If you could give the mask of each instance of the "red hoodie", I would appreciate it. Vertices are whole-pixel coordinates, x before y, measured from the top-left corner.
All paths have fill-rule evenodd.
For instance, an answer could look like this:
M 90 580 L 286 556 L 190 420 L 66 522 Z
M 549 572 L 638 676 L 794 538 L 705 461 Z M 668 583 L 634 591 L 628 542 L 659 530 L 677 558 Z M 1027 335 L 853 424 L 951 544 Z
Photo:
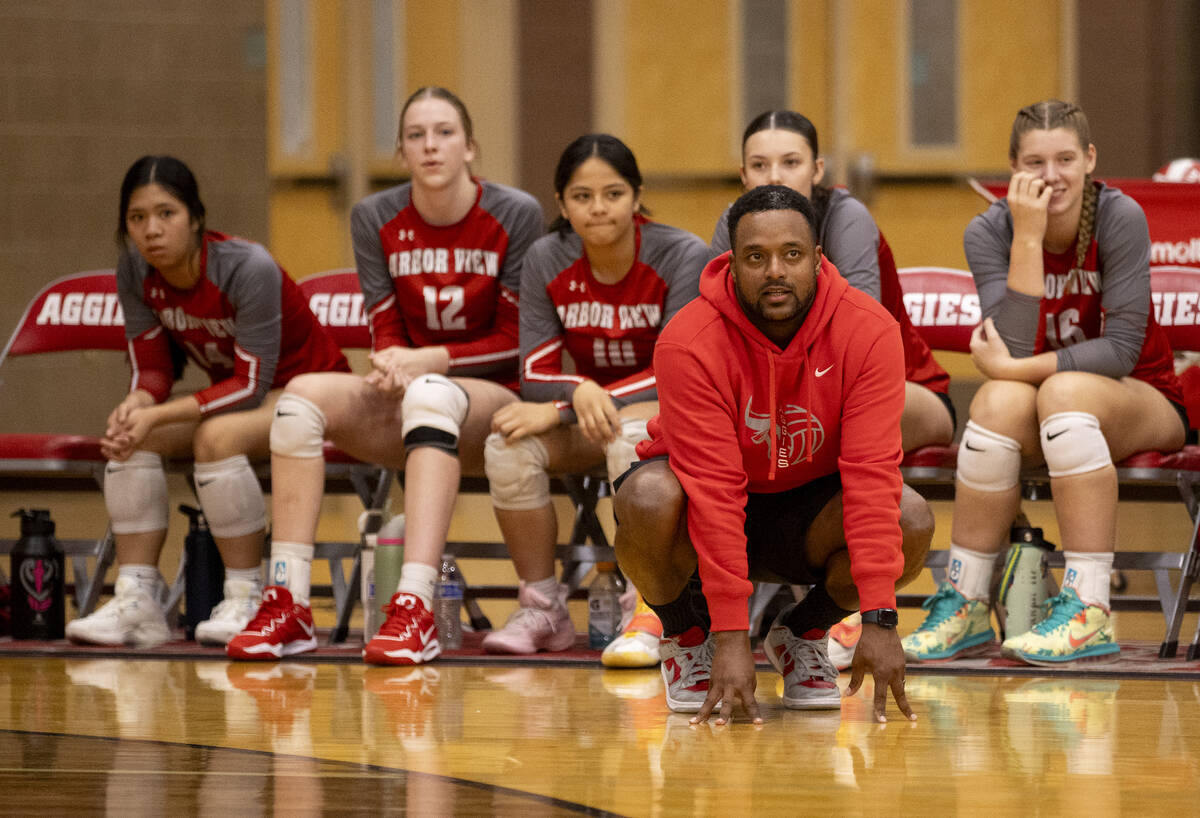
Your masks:
M 823 258 L 814 301 L 803 323 L 787 348 L 782 350 L 750 323 L 737 300 L 727 253 L 709 262 L 701 276 L 700 296 L 681 309 L 660 335 L 653 353 L 661 413 L 648 426 L 652 438 L 637 447 L 642 459 L 665 453 L 688 498 L 688 529 L 699 558 L 700 572 L 714 630 L 747 630 L 750 583 L 744 527 L 747 493 L 783 492 L 840 470 L 843 489 L 844 527 L 862 610 L 895 606 L 895 583 L 903 571 L 899 503 L 902 489 L 900 421 L 905 397 L 904 353 L 898 324 L 877 301 L 849 286 L 829 261 Z

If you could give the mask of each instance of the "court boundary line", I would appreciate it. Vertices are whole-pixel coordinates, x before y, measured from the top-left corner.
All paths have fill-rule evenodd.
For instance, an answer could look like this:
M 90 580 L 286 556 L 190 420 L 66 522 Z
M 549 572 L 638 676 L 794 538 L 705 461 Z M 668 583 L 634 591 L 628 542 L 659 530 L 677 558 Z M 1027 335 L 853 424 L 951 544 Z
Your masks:
M 0 728 L 0 733 L 44 737 L 90 739 L 116 743 L 128 743 L 170 747 L 184 747 L 199 750 L 214 750 L 268 757 L 320 762 L 385 774 L 400 774 L 406 777 L 413 776 L 449 782 L 478 790 L 500 792 L 512 796 L 529 799 L 577 813 L 605 818 L 626 818 L 623 814 L 562 799 L 484 782 L 384 765 L 342 761 L 320 757 L 189 742 L 171 741 L 160 739 L 127 738 L 115 736 L 100 736 L 83 733 L 27 730 L 22 729 Z

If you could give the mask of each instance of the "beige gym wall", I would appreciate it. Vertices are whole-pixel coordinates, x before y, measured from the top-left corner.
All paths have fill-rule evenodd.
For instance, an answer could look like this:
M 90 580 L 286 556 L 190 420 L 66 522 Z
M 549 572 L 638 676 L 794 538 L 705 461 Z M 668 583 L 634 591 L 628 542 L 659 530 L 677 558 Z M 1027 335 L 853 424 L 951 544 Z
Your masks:
M 203 4 L 141 0 L 98 2 L 91 0 L 9 0 L 0 4 L 0 299 L 0 324 L 7 339 L 29 300 L 51 280 L 75 272 L 116 266 L 119 187 L 127 167 L 144 154 L 173 154 L 186 162 L 197 176 L 210 227 L 263 242 L 268 239 L 265 111 L 266 87 L 263 3 L 243 0 L 207 0 Z M 46 354 L 7 360 L 0 371 L 0 430 L 7 432 L 64 432 L 100 435 L 109 412 L 126 395 L 130 372 L 121 352 Z M 7 491 L 0 512 L 0 539 L 16 538 L 19 527 L 7 516 L 19 507 L 50 508 L 61 538 L 92 538 L 103 534 L 106 516 L 101 495 Z M 173 537 L 162 566 L 172 576 L 186 526 L 182 516 L 172 512 Z M 182 481 L 171 478 L 176 500 L 194 502 Z
M 119 186 L 127 168 L 141 155 L 169 153 L 186 161 L 197 176 L 211 227 L 261 241 L 267 240 L 264 110 L 267 80 L 262 66 L 264 21 L 262 3 L 218 0 L 203 5 L 132 0 L 119 3 L 67 0 L 52 2 L 0 2 L 0 286 L 0 332 L 10 333 L 29 300 L 50 280 L 75 272 L 116 266 Z M 65 354 L 8 360 L 0 373 L 0 429 L 7 431 L 69 431 L 95 434 L 128 387 L 128 370 L 120 355 Z

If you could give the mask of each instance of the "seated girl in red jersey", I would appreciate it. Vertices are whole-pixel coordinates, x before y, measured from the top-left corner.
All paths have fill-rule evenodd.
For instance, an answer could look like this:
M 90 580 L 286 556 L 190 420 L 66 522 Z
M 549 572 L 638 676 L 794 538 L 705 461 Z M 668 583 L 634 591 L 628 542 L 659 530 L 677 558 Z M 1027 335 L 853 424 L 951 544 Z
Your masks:
M 324 483 L 322 443 L 325 438 L 360 460 L 405 469 L 405 547 L 381 546 L 376 551 L 375 575 L 378 597 L 386 600 L 387 620 L 364 648 L 364 660 L 377 664 L 418 664 L 435 658 L 442 652 L 432 613 L 432 596 L 462 473 L 483 474 L 483 444 L 495 409 L 516 401 L 519 273 L 527 247 L 541 234 L 542 215 L 537 201 L 522 191 L 473 178 L 469 166 L 476 150 L 470 116 L 459 98 L 441 87 L 425 87 L 410 96 L 400 114 L 398 155 L 411 173 L 411 182 L 369 196 L 354 206 L 351 219 L 354 252 L 372 334 L 371 374 L 313 374 L 292 380 L 278 405 L 271 431 L 274 524 L 268 588 L 256 619 L 227 646 L 233 658 L 270 659 L 311 649 L 310 569 Z
M 1020 110 L 1011 130 L 1009 157 L 1013 173 L 1006 197 L 972 220 L 963 236 L 984 319 L 971 338 L 974 364 L 988 378 L 973 399 L 958 458 L 948 581 L 924 604 L 930 611 L 924 623 L 903 641 L 909 660 L 944 659 L 986 649 L 995 641 L 989 618 L 989 585 L 997 554 L 1007 544 L 1020 499 L 1019 474 L 1023 466 L 1047 465 L 1066 560 L 1061 594 L 1048 602 L 1045 618 L 1026 633 L 1009 634 L 1001 649 L 1006 656 L 1046 667 L 1081 661 L 1112 661 L 1119 653 L 1110 615 L 1110 579 L 1116 535 L 1117 477 L 1113 462 L 1143 450 L 1177 450 L 1184 442 L 1187 426 L 1180 386 L 1174 374 L 1171 349 L 1150 308 L 1150 237 L 1143 211 L 1131 198 L 1090 178 L 1097 161 L 1086 118 L 1079 106 L 1051 99 Z
M 956 427 L 955 413 L 948 394 L 949 378 L 909 319 L 904 306 L 895 260 L 888 244 L 865 206 L 844 189 L 821 186 L 825 169 L 815 126 L 806 116 L 790 110 L 765 111 L 750 122 L 743 135 L 743 164 L 739 171 L 746 191 L 765 184 L 783 184 L 812 200 L 817 217 L 818 241 L 825 255 L 852 286 L 879 301 L 900 324 L 906 370 L 905 403 L 901 423 L 902 445 L 906 452 L 926 445 L 951 443 Z M 849 668 L 862 627 L 857 612 L 831 629 L 829 645 L 830 660 L 840 669 Z M 730 250 L 726 210 L 718 221 L 710 246 L 715 254 Z
M 633 447 L 646 437 L 646 421 L 658 411 L 656 381 L 650 365 L 657 336 L 673 315 L 698 294 L 698 280 L 709 251 L 702 241 L 688 232 L 647 220 L 641 213 L 642 179 L 632 152 L 619 140 L 607 134 L 589 134 L 574 141 L 564 150 L 553 178 L 561 216 L 528 253 L 522 274 L 521 331 L 521 388 L 524 401 L 503 407 L 494 416 L 484 455 L 496 515 L 520 579 L 519 608 L 503 629 L 488 635 L 483 644 L 488 651 L 518 653 L 566 649 L 574 644 L 575 632 L 566 607 L 566 589 L 555 578 L 554 555 L 558 527 L 549 492 L 549 473 L 588 472 L 604 464 L 613 480 L 637 458 Z M 640 657 L 635 664 L 656 664 L 659 624 L 648 609 L 651 651 L 628 645 Z M 565 349 L 575 363 L 574 375 L 564 371 L 562 356 Z M 609 660 L 605 662 L 628 664 L 620 654 Z
M 346 359 L 309 310 L 298 288 L 261 245 L 205 230 L 205 211 L 195 178 L 185 164 L 169 156 L 145 156 L 128 169 L 121 187 L 118 238 L 122 250 L 117 271 L 119 299 L 124 313 L 132 375 L 130 393 L 110 414 L 101 447 L 108 461 L 103 489 L 115 539 L 118 570 L 115 598 L 93 614 L 67 624 L 67 637 L 75 641 L 114 645 L 153 646 L 170 638 L 163 609 L 167 589 L 156 566 L 167 530 L 169 505 L 162 457 L 195 457 L 195 491 L 226 565 L 225 599 L 195 631 L 200 642 L 223 645 L 248 623 L 262 591 L 261 564 L 266 525 L 265 503 L 250 461 L 266 458 L 272 413 L 282 385 L 298 373 L 349 370 Z M 168 399 L 175 380 L 171 343 L 207 372 L 213 384 L 193 394 Z

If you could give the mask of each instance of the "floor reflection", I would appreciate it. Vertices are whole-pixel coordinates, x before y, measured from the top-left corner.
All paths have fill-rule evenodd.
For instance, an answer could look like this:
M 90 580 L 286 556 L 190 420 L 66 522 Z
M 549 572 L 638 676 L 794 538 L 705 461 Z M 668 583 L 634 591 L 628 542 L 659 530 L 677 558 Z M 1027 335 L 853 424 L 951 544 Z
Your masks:
M 1195 810 L 1200 768 L 1200 682 L 912 675 L 907 687 L 919 721 L 872 722 L 870 683 L 838 712 L 798 712 L 782 708 L 778 676 L 760 673 L 758 695 L 766 724 L 697 725 L 666 710 L 659 672 L 515 665 L 434 665 L 404 668 L 369 668 L 356 664 L 190 662 L 114 660 L 8 659 L 0 661 L 0 785 L 12 804 L 73 804 L 82 811 L 121 814 L 303 815 L 356 809 L 424 814 L 472 814 L 519 811 L 527 817 L 589 808 L 633 815 L 859 811 L 884 805 L 897 814 L 978 811 L 1112 814 L 1138 810 L 1143 797 L 1150 812 Z

